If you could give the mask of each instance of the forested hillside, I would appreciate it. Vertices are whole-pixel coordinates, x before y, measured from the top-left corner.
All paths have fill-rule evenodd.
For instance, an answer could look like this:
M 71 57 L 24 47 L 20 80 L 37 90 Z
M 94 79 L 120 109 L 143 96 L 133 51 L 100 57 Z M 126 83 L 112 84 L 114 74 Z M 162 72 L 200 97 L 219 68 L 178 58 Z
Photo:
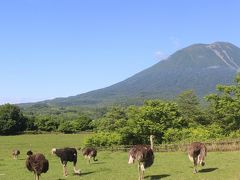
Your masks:
M 58 98 L 42 102 L 50 105 L 65 106 L 85 106 L 90 107 L 95 106 L 103 106 L 113 104 L 141 104 L 146 99 L 152 98 L 171 99 L 183 91 L 191 89 L 195 91 L 198 97 L 202 97 L 210 93 L 215 92 L 215 86 L 218 84 L 231 84 L 236 74 L 239 70 L 240 64 L 240 49 L 232 44 L 223 42 L 218 42 L 211 44 L 195 44 L 180 50 L 170 56 L 166 59 L 159 62 L 153 66 L 140 72 L 137 74 L 121 82 L 115 84 L 109 87 L 66 98 Z

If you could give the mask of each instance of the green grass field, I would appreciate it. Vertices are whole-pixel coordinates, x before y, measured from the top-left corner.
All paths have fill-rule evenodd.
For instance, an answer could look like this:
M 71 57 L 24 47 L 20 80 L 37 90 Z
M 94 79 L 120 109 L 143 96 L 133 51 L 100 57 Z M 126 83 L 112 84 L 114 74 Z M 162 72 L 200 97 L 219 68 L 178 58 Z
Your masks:
M 49 161 L 50 165 L 49 171 L 45 174 L 42 174 L 40 179 L 45 180 L 75 180 L 79 179 L 100 180 L 134 180 L 138 179 L 137 168 L 137 164 L 128 165 L 128 152 L 112 152 L 102 151 L 98 153 L 98 161 L 89 165 L 79 152 L 77 167 L 81 169 L 82 174 L 79 176 L 73 174 L 73 168 L 72 163 L 68 163 L 68 170 L 69 174 L 68 177 L 63 177 L 62 166 L 59 160 L 56 156 L 51 155 L 51 149 L 55 147 L 59 148 L 68 146 L 73 147 L 81 147 L 85 138 L 89 135 L 86 134 L 70 135 L 57 134 L 42 135 L 30 135 L 8 136 L 0 136 L 0 180 L 33 180 L 34 178 L 33 174 L 28 171 L 25 167 L 26 152 L 30 147 L 33 152 L 40 152 L 44 154 Z M 193 174 L 192 164 L 185 153 L 181 152 L 161 153 L 155 153 L 155 162 L 150 168 L 146 169 L 145 175 L 145 179 L 166 179 L 179 180 L 184 179 L 189 180 L 193 179 L 200 180 L 236 180 L 240 179 L 240 152 L 209 152 L 206 161 L 206 166 L 197 174 Z M 21 153 L 18 160 L 14 160 L 11 155 L 12 149 L 16 148 L 20 149 Z

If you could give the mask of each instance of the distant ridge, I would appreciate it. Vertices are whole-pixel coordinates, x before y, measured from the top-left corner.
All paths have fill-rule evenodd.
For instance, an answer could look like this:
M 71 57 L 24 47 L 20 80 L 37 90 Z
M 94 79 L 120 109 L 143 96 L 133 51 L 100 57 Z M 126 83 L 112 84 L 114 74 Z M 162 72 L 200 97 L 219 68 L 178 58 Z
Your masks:
M 215 86 L 218 84 L 231 84 L 236 74 L 240 68 L 240 48 L 228 42 L 216 42 L 211 44 L 195 44 L 177 51 L 166 59 L 159 62 L 151 67 L 146 69 L 123 81 L 108 87 L 101 89 L 78 95 L 65 98 L 58 98 L 41 102 L 42 103 L 46 103 L 50 105 L 67 106 L 77 105 L 78 106 L 96 106 L 107 105 L 115 103 L 135 103 L 144 99 L 153 98 L 162 98 L 167 99 L 175 96 L 184 90 L 193 89 L 200 97 L 215 91 Z

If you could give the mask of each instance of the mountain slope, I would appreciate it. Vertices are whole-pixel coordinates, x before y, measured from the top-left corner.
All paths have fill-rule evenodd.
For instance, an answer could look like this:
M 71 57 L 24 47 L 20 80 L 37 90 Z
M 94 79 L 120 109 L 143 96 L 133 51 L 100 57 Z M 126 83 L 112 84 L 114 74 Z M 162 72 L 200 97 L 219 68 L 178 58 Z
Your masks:
M 53 100 L 44 101 L 45 103 L 64 106 L 71 105 L 98 105 L 128 101 L 132 99 L 141 99 L 158 97 L 163 98 L 170 98 L 187 89 L 194 89 L 199 96 L 203 96 L 207 94 L 215 91 L 216 84 L 229 84 L 233 82 L 234 77 L 240 66 L 240 49 L 231 43 L 221 42 L 216 42 L 212 44 L 195 44 L 180 50 L 173 54 L 168 58 L 141 72 L 123 81 L 108 87 L 75 96 L 64 98 L 57 98 Z

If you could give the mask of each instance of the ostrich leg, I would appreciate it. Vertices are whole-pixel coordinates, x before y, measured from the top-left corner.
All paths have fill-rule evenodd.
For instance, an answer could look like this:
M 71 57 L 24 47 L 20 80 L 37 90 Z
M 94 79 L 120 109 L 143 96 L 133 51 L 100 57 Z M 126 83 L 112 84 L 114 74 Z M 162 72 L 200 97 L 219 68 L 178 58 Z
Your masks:
M 64 176 L 67 176 L 67 170 L 66 165 L 63 165 L 63 170 Z
M 139 180 L 141 180 L 141 170 L 140 163 L 138 163 L 138 168 Z
M 90 162 L 91 156 L 88 156 L 88 162 L 90 165 Z
M 143 163 L 142 162 L 140 167 L 141 169 L 141 179 L 143 180 L 144 178 L 144 174 L 145 168 Z
M 198 158 L 194 157 L 194 169 L 193 173 L 197 173 L 198 172 L 197 169 L 197 159 Z

